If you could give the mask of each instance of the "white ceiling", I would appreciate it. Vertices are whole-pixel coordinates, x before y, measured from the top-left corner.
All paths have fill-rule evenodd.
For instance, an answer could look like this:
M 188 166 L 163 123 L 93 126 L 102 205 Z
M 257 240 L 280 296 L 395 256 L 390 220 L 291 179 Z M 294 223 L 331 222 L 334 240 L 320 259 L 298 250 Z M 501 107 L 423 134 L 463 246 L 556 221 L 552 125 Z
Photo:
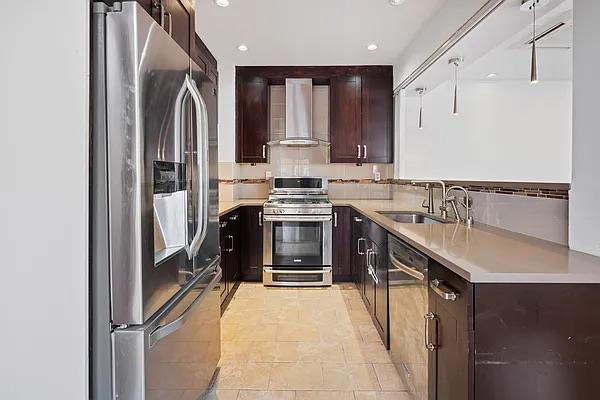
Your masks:
M 453 78 L 453 67 L 447 63 L 451 57 L 463 57 L 464 61 L 459 70 L 459 80 L 467 80 L 496 82 L 507 81 L 528 81 L 530 76 L 531 45 L 525 43 L 532 38 L 532 14 L 520 10 L 520 0 L 509 0 L 499 8 L 451 49 L 448 54 L 439 60 L 409 86 L 407 93 L 410 96 L 418 96 L 413 90 L 418 87 L 425 87 L 432 90 L 438 85 Z M 538 10 L 537 29 L 538 34 L 560 22 L 564 22 L 566 27 L 538 42 L 538 73 L 541 81 L 563 81 L 572 79 L 572 16 L 573 0 L 550 0 L 548 5 Z M 497 77 L 491 80 L 486 77 L 491 73 L 496 73 Z
M 400 6 L 391 6 L 387 0 L 230 0 L 231 5 L 225 8 L 217 6 L 213 0 L 196 0 L 196 30 L 216 57 L 221 66 L 242 65 L 393 64 L 419 29 L 446 0 L 407 0 Z M 366 46 L 374 42 L 380 47 L 375 51 L 368 51 Z M 248 46 L 248 52 L 239 52 L 236 47 L 242 43 Z

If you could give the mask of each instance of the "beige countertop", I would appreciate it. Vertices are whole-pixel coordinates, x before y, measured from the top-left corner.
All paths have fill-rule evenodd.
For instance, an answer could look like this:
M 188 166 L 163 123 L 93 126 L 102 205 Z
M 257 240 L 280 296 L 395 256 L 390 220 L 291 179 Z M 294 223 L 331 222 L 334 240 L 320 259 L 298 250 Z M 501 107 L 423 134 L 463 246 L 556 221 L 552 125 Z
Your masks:
M 350 206 L 363 214 L 391 233 L 471 282 L 478 283 L 600 283 L 600 258 L 571 250 L 565 246 L 476 223 L 469 229 L 463 224 L 412 224 L 398 223 L 376 212 L 379 211 L 399 211 L 406 210 L 393 200 L 331 200 L 335 206 Z M 219 207 L 221 215 L 243 205 L 255 206 L 264 203 L 264 199 L 231 201 L 220 203 Z
M 244 206 L 262 206 L 266 199 L 240 199 L 242 200 L 228 201 L 219 201 L 219 217 L 238 208 Z

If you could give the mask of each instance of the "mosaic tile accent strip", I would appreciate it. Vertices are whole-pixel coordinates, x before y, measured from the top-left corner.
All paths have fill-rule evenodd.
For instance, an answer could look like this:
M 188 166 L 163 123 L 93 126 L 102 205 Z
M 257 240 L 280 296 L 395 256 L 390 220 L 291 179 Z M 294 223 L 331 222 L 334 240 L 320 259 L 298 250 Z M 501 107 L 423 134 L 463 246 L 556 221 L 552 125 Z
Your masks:
M 459 185 L 464 187 L 471 192 L 491 193 L 531 197 L 535 197 L 568 200 L 569 196 L 570 184 L 556 183 L 539 183 L 517 182 L 489 182 L 449 181 L 444 181 L 448 185 Z M 414 186 L 425 186 L 425 184 L 420 184 L 412 185 L 410 180 L 398 180 L 393 180 L 395 184 L 399 185 Z

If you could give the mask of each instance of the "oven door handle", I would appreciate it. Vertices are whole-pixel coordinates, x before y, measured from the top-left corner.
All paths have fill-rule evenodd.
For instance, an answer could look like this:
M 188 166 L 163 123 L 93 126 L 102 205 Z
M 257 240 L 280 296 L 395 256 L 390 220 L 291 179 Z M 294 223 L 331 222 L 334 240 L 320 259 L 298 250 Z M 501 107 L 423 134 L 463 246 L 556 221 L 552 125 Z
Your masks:
M 311 216 L 289 215 L 264 215 L 263 217 L 264 221 L 269 222 L 324 222 L 333 220 L 331 215 L 317 215 Z
M 269 273 L 276 273 L 280 274 L 282 273 L 303 274 L 310 274 L 325 273 L 329 273 L 333 270 L 332 269 L 331 267 L 325 267 L 321 269 L 317 270 L 280 270 L 269 267 L 264 267 L 264 272 Z

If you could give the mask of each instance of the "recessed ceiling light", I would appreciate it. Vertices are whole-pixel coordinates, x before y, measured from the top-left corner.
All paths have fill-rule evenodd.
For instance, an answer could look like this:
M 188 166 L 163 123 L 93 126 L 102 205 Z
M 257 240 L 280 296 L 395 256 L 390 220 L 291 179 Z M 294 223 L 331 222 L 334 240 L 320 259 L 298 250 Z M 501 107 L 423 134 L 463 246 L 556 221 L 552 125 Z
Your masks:
M 241 44 L 237 46 L 237 49 L 240 51 L 244 52 L 248 50 L 248 47 L 246 46 L 247 45 Z
M 367 47 L 368 50 L 373 51 L 377 49 L 378 47 L 377 45 L 373 43 L 374 44 L 369 44 Z
M 403 4 L 405 0 L 389 0 L 389 4 L 395 6 Z
M 230 4 L 229 0 L 215 0 L 215 2 L 218 6 L 225 7 L 229 6 Z
M 497 74 L 495 73 L 491 73 L 487 75 L 487 78 L 496 78 L 497 76 Z

